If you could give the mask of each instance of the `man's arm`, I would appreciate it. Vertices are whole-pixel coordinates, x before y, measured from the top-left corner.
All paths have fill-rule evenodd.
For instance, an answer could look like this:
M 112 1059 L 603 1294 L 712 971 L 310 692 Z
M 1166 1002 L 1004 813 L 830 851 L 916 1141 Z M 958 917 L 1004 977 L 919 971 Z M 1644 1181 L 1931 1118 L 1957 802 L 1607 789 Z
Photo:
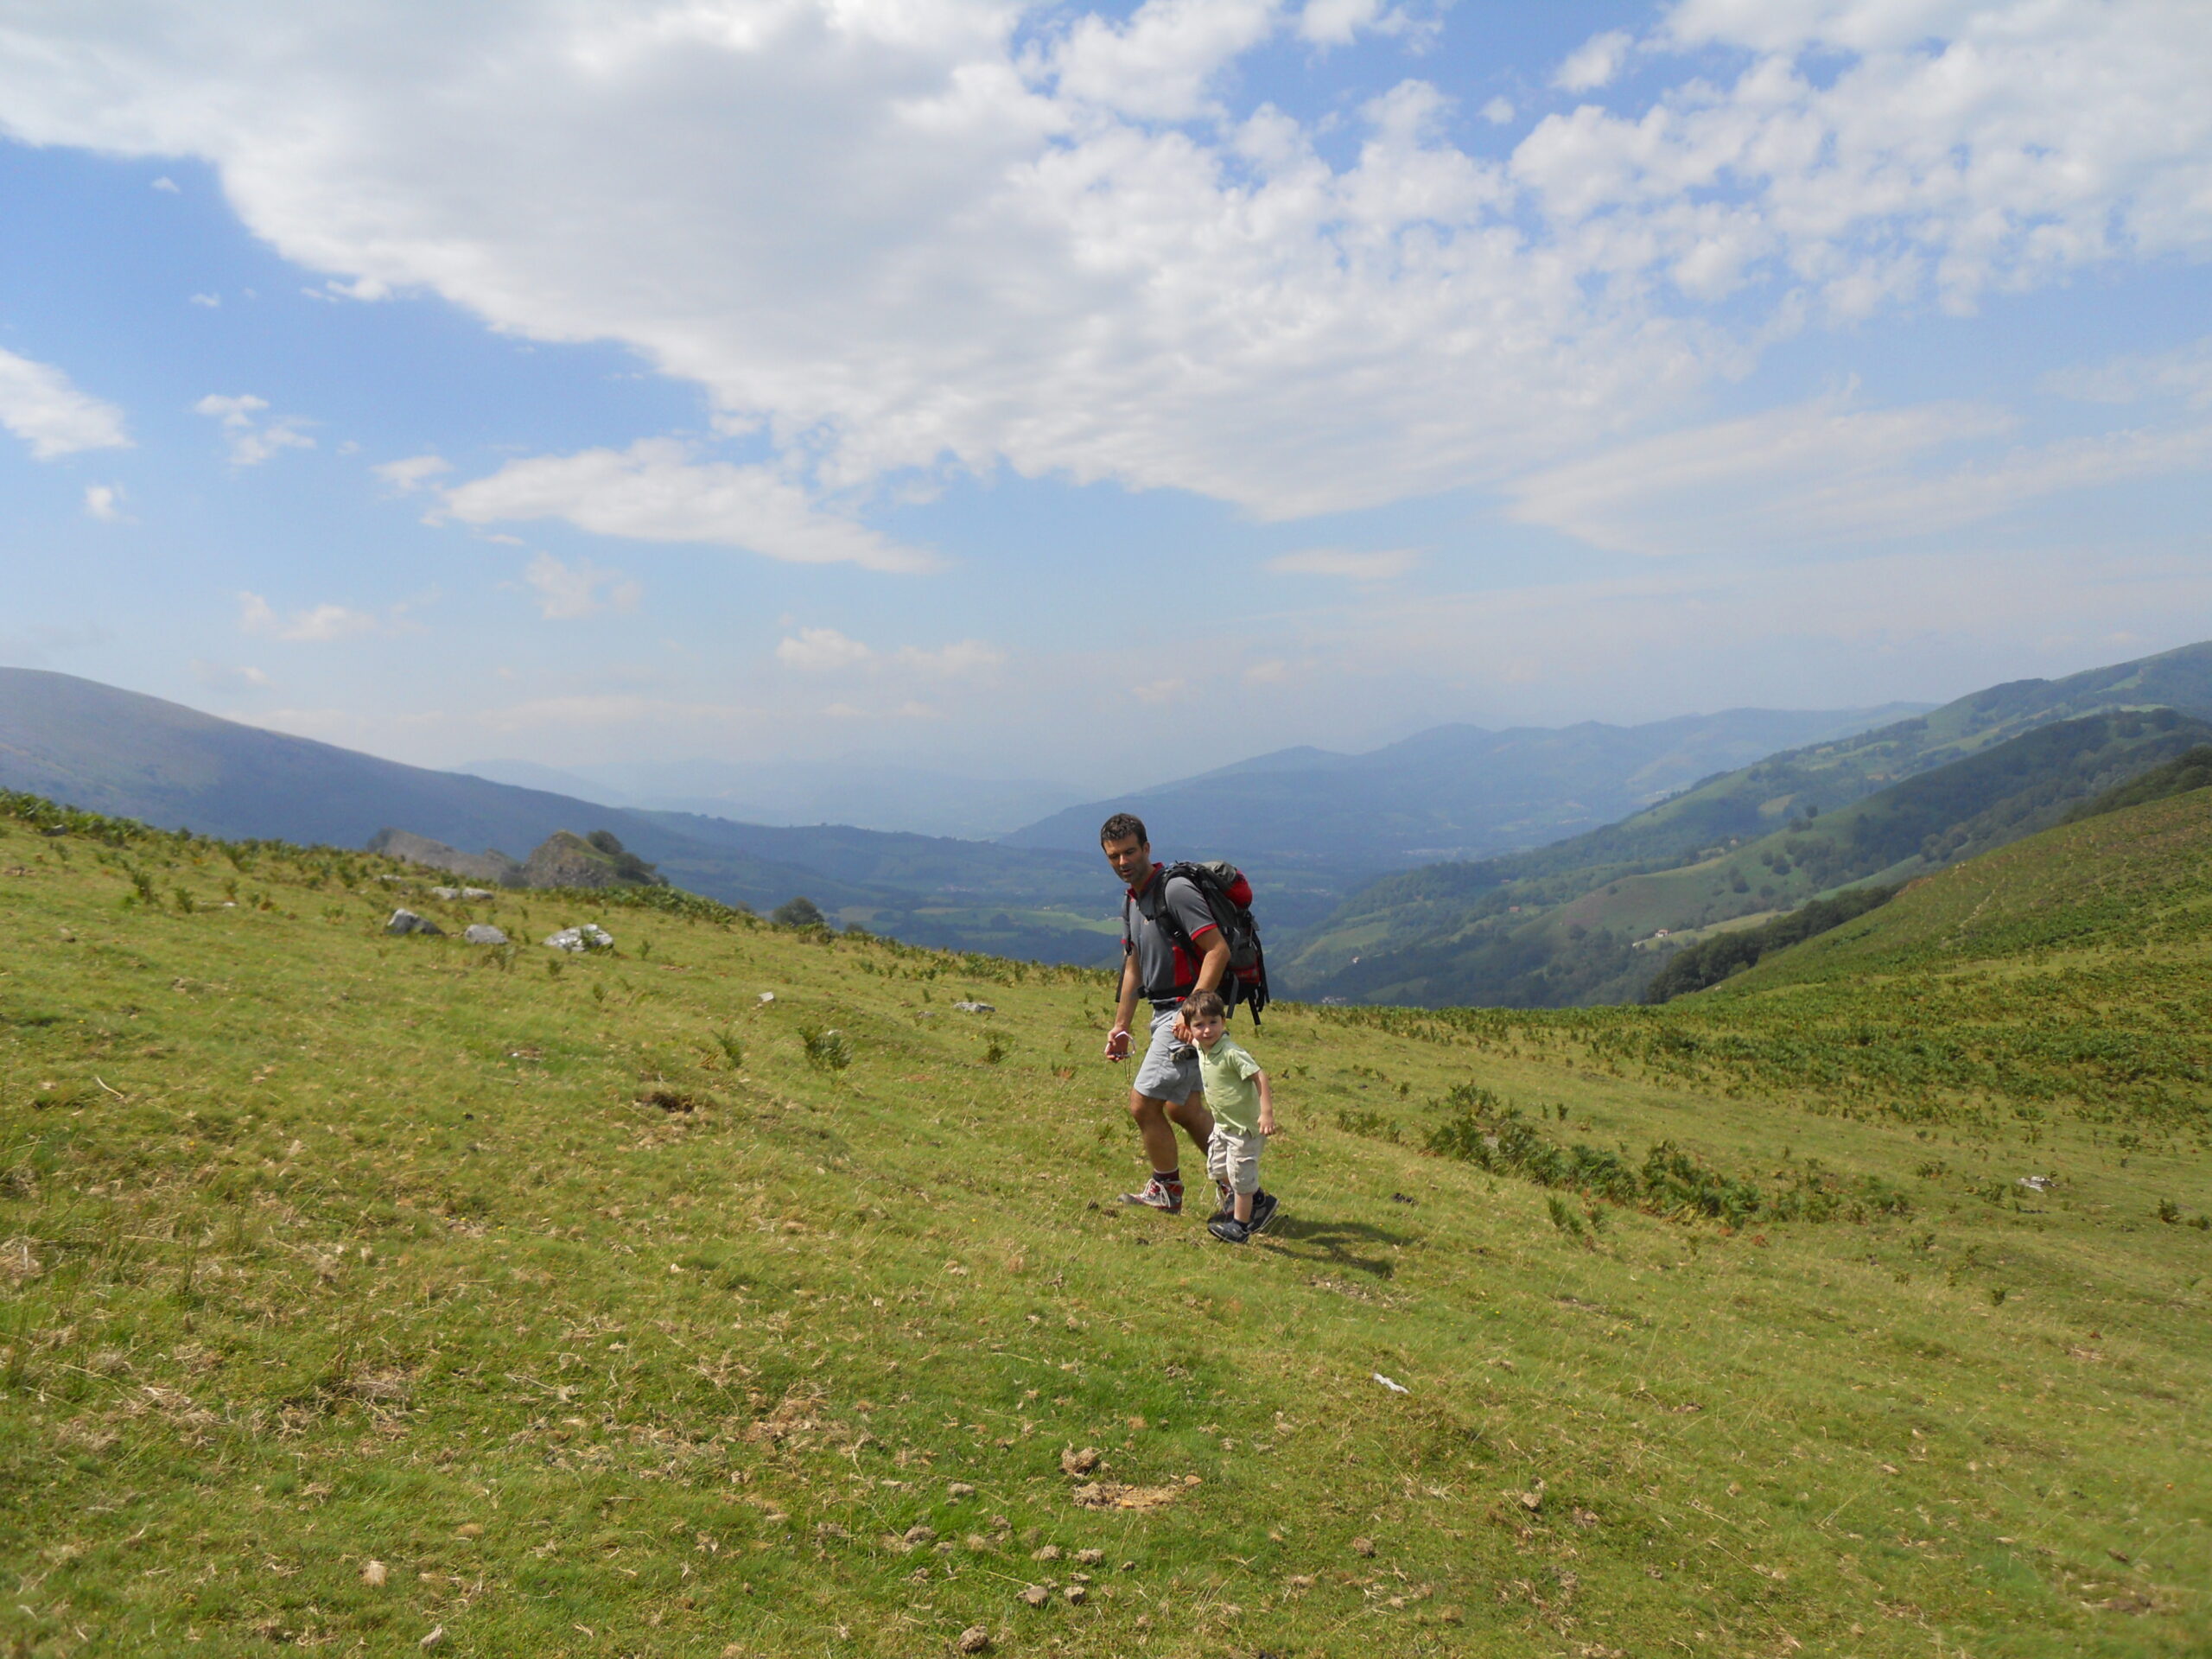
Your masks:
M 1130 1028 L 1139 991 L 1136 955 L 1133 950 L 1125 949 L 1124 962 L 1113 1030 L 1109 1033 L 1105 1050 L 1106 1058 L 1116 1061 L 1128 1057 L 1130 1046 Z
M 1192 941 L 1203 953 L 1193 992 L 1217 990 L 1229 970 L 1230 954 L 1229 944 L 1218 926 L 1215 926 Z

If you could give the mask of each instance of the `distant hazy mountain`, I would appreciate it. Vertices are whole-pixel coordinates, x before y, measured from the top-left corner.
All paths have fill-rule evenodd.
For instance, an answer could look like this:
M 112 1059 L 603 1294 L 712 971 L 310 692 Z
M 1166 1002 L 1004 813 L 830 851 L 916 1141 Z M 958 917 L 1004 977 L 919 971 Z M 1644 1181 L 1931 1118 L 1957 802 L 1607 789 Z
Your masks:
M 1019 944 L 1026 953 L 1089 963 L 1104 956 L 1114 887 L 1103 863 L 1062 854 L 1020 851 L 988 843 L 850 830 L 775 830 L 612 807 L 554 792 L 403 765 L 324 743 L 228 721 L 168 702 L 54 672 L 0 668 L 0 786 L 35 792 L 84 808 L 234 839 L 270 838 L 358 849 L 389 827 L 474 852 L 494 849 L 519 859 L 557 832 L 607 829 L 679 887 L 766 911 L 802 893 L 842 918 L 962 949 Z
M 556 791 L 611 804 L 686 812 L 768 826 L 836 825 L 971 839 L 989 839 L 1069 804 L 1085 792 L 1075 785 L 1028 779 L 984 779 L 909 766 L 849 761 L 742 763 L 708 760 L 611 763 L 560 770 L 531 762 L 502 760 L 472 762 L 458 770 L 501 782 Z
M 1908 880 L 2056 823 L 2074 805 L 2204 742 L 2212 715 L 2212 643 L 2051 681 L 2024 681 L 1989 688 L 1918 717 L 1764 758 L 1614 824 L 1535 850 L 1405 871 L 1368 885 L 1278 960 L 1287 994 L 1363 1001 L 1549 1006 L 1631 999 L 1672 947 L 1711 929 L 1778 912 L 1852 881 Z M 1669 944 L 1649 948 L 1663 927 Z
M 1098 824 L 1111 810 L 1131 810 L 1144 818 L 1157 846 L 1183 856 L 1227 856 L 1267 864 L 1317 860 L 1369 870 L 1534 847 L 1621 817 L 1718 772 L 1729 771 L 1774 753 L 1862 731 L 1929 706 L 1895 703 L 1880 709 L 1835 711 L 1732 710 L 1625 728 L 1588 722 L 1563 728 L 1520 728 L 1495 732 L 1464 724 L 1436 728 L 1372 752 L 1348 755 L 1306 747 L 1278 751 L 1173 783 L 1061 810 L 1005 838 L 1008 846 L 1086 849 L 1095 845 Z

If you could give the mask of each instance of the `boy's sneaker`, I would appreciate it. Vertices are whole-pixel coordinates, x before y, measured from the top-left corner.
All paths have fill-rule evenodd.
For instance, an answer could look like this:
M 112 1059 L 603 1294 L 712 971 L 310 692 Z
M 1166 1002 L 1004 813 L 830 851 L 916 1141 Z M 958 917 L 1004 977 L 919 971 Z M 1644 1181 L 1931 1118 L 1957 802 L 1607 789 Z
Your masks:
M 1183 1205 L 1183 1188 L 1180 1183 L 1165 1183 L 1154 1176 L 1140 1192 L 1121 1194 L 1121 1203 L 1154 1208 L 1170 1215 L 1179 1214 Z
M 1251 1217 L 1247 1224 L 1248 1231 L 1255 1234 L 1264 1230 L 1274 1219 L 1279 1205 L 1279 1201 L 1275 1195 L 1262 1190 L 1254 1195 Z
M 1247 1224 L 1238 1222 L 1232 1215 L 1228 1217 L 1217 1217 L 1209 1222 L 1208 1230 L 1217 1239 L 1228 1243 L 1241 1244 L 1249 1243 L 1252 1230 Z

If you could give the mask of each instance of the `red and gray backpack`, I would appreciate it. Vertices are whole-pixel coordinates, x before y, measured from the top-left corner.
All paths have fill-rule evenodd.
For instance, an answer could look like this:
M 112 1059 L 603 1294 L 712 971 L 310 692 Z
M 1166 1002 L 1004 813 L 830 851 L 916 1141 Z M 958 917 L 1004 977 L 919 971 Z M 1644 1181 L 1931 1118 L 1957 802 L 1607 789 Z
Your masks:
M 1231 1013 L 1241 1003 L 1249 1007 L 1255 1028 L 1270 998 L 1262 945 L 1252 910 L 1253 893 L 1249 881 L 1234 865 L 1224 861 L 1179 862 L 1161 867 L 1158 923 L 1195 963 L 1202 954 L 1166 901 L 1166 884 L 1178 876 L 1190 881 L 1203 897 L 1230 950 L 1230 968 L 1219 989 Z M 1129 933 L 1134 895 L 1124 898 L 1124 932 Z

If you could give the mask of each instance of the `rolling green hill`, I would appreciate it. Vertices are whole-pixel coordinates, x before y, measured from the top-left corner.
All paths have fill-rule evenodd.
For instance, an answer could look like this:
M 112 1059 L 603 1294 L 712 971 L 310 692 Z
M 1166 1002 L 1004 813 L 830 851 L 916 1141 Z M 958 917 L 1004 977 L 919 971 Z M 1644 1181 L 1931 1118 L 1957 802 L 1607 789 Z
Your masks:
M 22 1655 L 251 1653 L 283 1646 L 464 1655 L 1030 1656 L 1771 1655 L 2185 1657 L 2212 1620 L 2212 1299 L 2207 815 L 2190 796 L 2067 828 L 1924 881 L 1878 916 L 1922 917 L 1866 961 L 1643 1009 L 1430 1011 L 1278 1006 L 1253 1046 L 1274 1077 L 1285 1131 L 1267 1155 L 1283 1217 L 1242 1251 L 1110 1198 L 1138 1175 L 1120 1071 L 1096 1060 L 1110 994 L 1102 975 L 779 928 L 667 888 L 441 901 L 405 870 L 366 855 L 171 836 L 9 799 L 0 809 L 0 1640 Z M 525 941 L 587 918 L 613 933 L 613 950 L 567 957 Z M 445 938 L 384 935 L 395 898 L 440 919 Z M 502 950 L 459 942 L 464 919 L 497 920 L 524 944 Z
M 1319 998 L 1540 1006 L 1635 998 L 1669 948 L 1655 936 L 1751 924 L 1845 882 L 1923 872 L 2056 820 L 2069 806 L 2202 741 L 2195 720 L 2212 715 L 2212 645 L 2058 680 L 2000 686 L 1864 736 L 1773 757 L 1601 830 L 1525 854 L 1478 862 L 1433 865 L 1370 883 L 1307 935 L 1279 971 L 1294 994 Z M 2097 708 L 2151 718 L 2137 700 L 2167 710 L 2128 736 Z

